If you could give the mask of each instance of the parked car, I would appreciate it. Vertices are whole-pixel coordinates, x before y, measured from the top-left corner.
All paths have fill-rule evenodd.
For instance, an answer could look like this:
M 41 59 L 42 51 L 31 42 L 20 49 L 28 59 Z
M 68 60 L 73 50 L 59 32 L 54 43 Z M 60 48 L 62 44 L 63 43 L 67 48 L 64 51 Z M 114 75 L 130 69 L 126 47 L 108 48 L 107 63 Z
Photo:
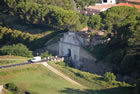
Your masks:
M 31 61 L 33 62 L 37 62 L 41 61 L 41 57 L 39 56 L 35 56 L 37 57 L 33 57 Z

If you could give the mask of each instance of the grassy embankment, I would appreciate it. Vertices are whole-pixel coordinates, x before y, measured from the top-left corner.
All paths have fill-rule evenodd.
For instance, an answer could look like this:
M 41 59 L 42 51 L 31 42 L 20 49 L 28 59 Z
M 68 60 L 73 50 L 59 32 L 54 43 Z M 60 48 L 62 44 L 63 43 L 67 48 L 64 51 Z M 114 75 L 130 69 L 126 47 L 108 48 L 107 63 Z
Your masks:
M 17 85 L 20 89 L 32 92 L 31 94 L 133 94 L 132 90 L 134 89 L 131 87 L 125 87 L 130 85 L 120 82 L 116 81 L 112 83 L 111 83 L 104 81 L 103 77 L 95 74 L 92 74 L 68 67 L 65 66 L 63 62 L 57 63 L 50 62 L 49 64 L 61 71 L 68 76 L 73 79 L 89 88 L 85 89 L 84 90 L 79 87 L 72 84 L 60 77 L 55 74 L 42 65 L 29 65 L 16 67 L 5 69 L 1 69 L 0 72 L 0 84 L 13 83 Z M 14 94 L 12 93 L 6 90 L 7 94 Z M 124 87 L 119 87 L 122 86 Z
M 21 57 L 19 56 L 0 56 L 0 66 L 8 65 L 21 63 L 26 62 L 32 58 Z
M 65 66 L 64 62 L 58 62 L 56 63 L 50 62 L 48 63 L 62 72 L 66 75 L 70 77 L 76 81 L 90 88 L 92 90 L 90 91 L 97 92 L 94 94 L 133 94 L 133 87 L 128 84 L 124 82 L 114 81 L 111 83 L 104 80 L 103 76 L 98 75 L 96 74 L 92 74 L 87 72 L 83 72 L 79 70 Z M 89 91 L 91 90 L 86 90 Z
M 72 84 L 62 78 L 58 76 L 54 73 L 52 72 L 42 65 L 25 65 L 27 66 L 12 67 L 14 68 L 5 69 L 1 69 L 0 72 L 0 84 L 11 83 L 13 83 L 17 85 L 20 89 L 32 92 L 34 94 L 85 94 L 83 90 L 79 87 Z M 86 94 L 93 94 L 88 91 Z M 8 94 L 12 94 L 11 92 L 7 93 Z

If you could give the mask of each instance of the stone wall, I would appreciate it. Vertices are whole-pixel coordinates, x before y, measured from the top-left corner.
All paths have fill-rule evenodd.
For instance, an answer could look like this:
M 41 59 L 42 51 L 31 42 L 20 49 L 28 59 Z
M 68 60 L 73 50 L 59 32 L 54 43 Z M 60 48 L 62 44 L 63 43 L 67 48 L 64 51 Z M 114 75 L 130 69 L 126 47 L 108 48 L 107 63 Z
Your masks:
M 107 64 L 102 63 L 104 62 L 97 62 L 96 58 L 86 50 L 85 51 L 84 46 L 89 45 L 95 45 L 101 43 L 101 41 L 100 43 L 101 38 L 95 37 L 88 37 L 90 36 L 86 34 L 79 32 L 81 33 L 75 32 L 66 32 L 68 33 L 64 33 L 62 37 L 59 38 L 59 41 L 52 43 L 51 41 L 48 45 L 47 43 L 47 50 L 55 55 L 57 55 L 67 57 L 69 58 L 68 61 L 69 59 L 68 63 L 71 63 L 75 68 L 85 71 L 89 71 L 87 72 L 102 74 L 108 71 L 111 71 L 112 70 L 110 66 Z M 53 44 L 50 44 L 51 43 Z
M 58 55 L 59 53 L 59 43 L 57 42 L 55 43 L 54 43 L 50 45 L 49 44 L 46 48 L 47 51 L 48 49 L 48 52 L 54 55 Z

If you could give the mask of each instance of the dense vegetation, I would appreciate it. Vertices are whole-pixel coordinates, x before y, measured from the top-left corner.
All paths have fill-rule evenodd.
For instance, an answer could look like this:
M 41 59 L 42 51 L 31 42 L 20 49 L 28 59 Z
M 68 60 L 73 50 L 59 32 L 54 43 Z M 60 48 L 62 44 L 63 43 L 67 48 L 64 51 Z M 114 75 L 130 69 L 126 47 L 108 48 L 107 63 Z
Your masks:
M 133 94 L 133 87 L 132 87 L 128 84 L 124 82 L 120 82 L 115 80 L 115 75 L 113 73 L 107 72 L 104 76 L 96 75 L 98 74 L 93 74 L 88 72 L 84 72 L 77 69 L 72 68 L 68 66 L 63 62 L 56 62 L 58 63 L 49 62 L 49 64 L 62 72 L 66 75 L 80 83 L 86 86 L 91 88 L 92 93 L 90 94 L 95 94 L 93 93 L 95 90 L 95 93 L 100 94 L 111 94 L 109 93 L 116 94 Z M 86 92 L 82 94 L 87 94 Z
M 30 49 L 33 50 L 44 47 L 44 44 L 51 38 L 55 36 L 59 33 L 61 33 L 61 30 L 60 32 L 56 32 L 54 29 L 54 31 L 44 32 L 45 33 L 32 34 L 30 33 L 17 30 L 13 30 L 9 28 L 3 27 L 0 26 L 0 47 L 4 46 L 5 45 L 10 45 L 14 44 L 21 43 L 25 45 Z
M 81 9 L 85 8 L 89 5 L 93 5 L 98 1 L 96 0 L 2 0 L 1 3 L 9 7 L 9 8 L 13 8 L 18 4 L 21 2 L 37 3 L 39 4 L 50 5 L 61 7 L 68 10 L 71 9 L 72 10 L 76 10 L 76 8 Z
M 69 29 L 73 27 L 77 28 L 76 27 L 77 23 L 81 23 L 79 21 L 79 15 L 75 12 L 71 10 L 65 10 L 62 8 L 50 5 L 44 5 L 33 3 L 27 3 L 21 2 L 23 3 L 19 3 L 14 9 L 15 13 L 17 13 L 18 16 L 26 22 L 28 22 L 34 24 L 40 24 L 49 26 L 54 27 L 61 29 L 61 28 L 64 29 Z
M 100 55 L 100 57 L 97 53 L 98 57 L 99 57 L 107 62 L 109 62 L 115 64 L 120 68 L 120 72 L 123 73 L 130 75 L 135 72 L 140 73 L 140 63 L 139 65 L 140 59 L 140 19 L 140 13 L 136 11 L 138 10 L 135 8 L 121 6 L 117 7 L 113 7 L 104 12 L 102 12 L 98 15 L 94 15 L 94 16 L 90 18 L 89 23 L 90 23 L 89 26 L 94 29 L 97 29 L 104 30 L 105 34 L 107 38 L 111 38 L 111 41 L 108 43 L 104 45 L 98 46 L 97 49 L 94 48 L 95 51 L 93 52 L 99 51 Z M 96 18 L 98 19 L 95 19 Z M 100 19 L 102 20 L 99 20 Z
M 55 28 L 63 31 L 63 30 L 67 31 L 69 30 L 73 31 L 77 31 L 84 27 L 88 25 L 91 28 L 97 30 L 102 30 L 106 33 L 105 34 L 104 38 L 111 38 L 111 41 L 110 41 L 103 45 L 91 46 L 92 50 L 98 59 L 101 59 L 105 61 L 105 62 L 109 62 L 118 66 L 117 71 L 114 67 L 114 73 L 119 73 L 117 72 L 124 74 L 131 75 L 135 72 L 136 73 L 140 73 L 140 63 L 139 65 L 140 59 L 140 13 L 136 11 L 138 10 L 137 9 L 128 7 L 113 7 L 104 12 L 102 12 L 98 15 L 94 15 L 89 17 L 85 15 L 81 15 L 81 14 L 75 11 L 76 7 L 80 9 L 86 8 L 88 5 L 93 4 L 97 1 L 95 0 L 1 0 L 0 4 L 7 8 L 9 12 L 13 15 L 18 17 L 25 23 L 29 25 L 33 25 L 40 26 Z M 37 34 L 23 33 L 22 31 L 14 30 L 4 27 L 0 27 L 0 39 L 1 55 L 18 55 L 25 56 L 24 51 L 22 55 L 20 51 L 14 49 L 18 46 L 12 44 L 22 43 L 32 50 L 35 49 L 42 47 L 48 39 L 52 38 L 53 37 L 45 38 Z M 115 79 L 115 77 L 112 73 L 107 73 L 104 78 L 110 82 L 110 79 Z M 78 73 L 74 71 L 76 70 L 73 70 L 77 76 L 81 77 L 85 76 L 84 73 Z M 47 52 L 42 54 L 42 57 L 50 55 Z M 104 84 L 100 84 L 106 86 L 106 83 L 102 82 Z M 5 45 L 13 45 L 11 46 L 3 46 Z M 138 84 L 136 88 L 140 88 Z M 86 77 L 90 79 L 90 77 L 86 76 Z M 31 55 L 27 56 L 29 57 L 32 55 L 29 53 Z M 137 77 L 140 75 L 136 75 Z M 116 84 L 119 85 L 121 84 Z
M 19 56 L 28 57 L 32 57 L 32 51 L 28 51 L 30 50 L 24 45 L 20 43 L 21 44 L 18 44 L 14 45 L 16 44 L 5 46 L 3 46 L 0 50 L 0 55 L 10 55 Z
M 29 46 L 27 47 L 34 48 L 38 47 L 39 44 L 36 45 L 36 43 L 40 43 L 42 42 L 37 42 L 38 39 L 42 38 L 38 35 L 33 35 L 29 33 L 26 33 L 16 30 L 9 29 L 5 27 L 0 27 L 0 46 L 7 45 L 15 44 L 19 43 L 23 43 L 24 44 Z M 36 39 L 36 42 L 33 41 L 35 41 Z M 37 47 L 34 47 L 35 46 Z
M 79 9 L 83 9 L 88 7 L 90 5 L 95 5 L 95 3 L 99 0 L 75 0 L 77 8 Z
M 22 2 L 36 3 L 39 4 L 50 5 L 57 6 L 61 7 L 65 9 L 72 9 L 75 7 L 72 5 L 72 1 L 70 0 L 1 0 L 1 4 L 2 3 L 10 8 L 12 8 L 16 7 L 16 5 Z
M 93 15 L 89 18 L 88 22 L 88 26 L 92 28 L 92 29 L 99 30 L 100 28 L 101 23 L 101 19 L 100 15 Z
M 65 4 L 67 2 L 80 2 L 80 4 L 75 3 L 78 5 L 78 6 L 82 4 L 83 4 L 82 7 L 87 6 L 90 4 L 93 4 L 94 0 L 85 0 L 81 2 L 82 1 L 76 0 L 77 1 L 71 0 L 60 0 L 55 1 L 43 0 L 28 0 L 30 1 L 23 0 L 25 1 L 19 0 L 21 1 L 15 0 L 10 1 L 8 0 L 2 0 L 3 4 L 1 5 L 6 6 L 10 9 L 10 12 L 14 15 L 16 15 L 26 23 L 31 24 L 43 25 L 55 28 L 62 29 L 74 30 L 75 31 L 79 30 L 83 27 L 86 26 L 85 21 L 83 21 L 83 16 L 79 13 L 75 11 L 69 10 L 65 10 L 68 8 L 60 7 L 59 5 L 63 5 L 61 3 L 65 3 L 63 4 L 66 6 L 70 3 Z M 59 6 L 55 6 L 54 4 L 59 4 L 57 5 Z M 62 2 L 60 3 L 56 3 L 58 2 Z M 53 2 L 53 4 L 51 3 Z M 47 3 L 49 4 L 46 4 Z

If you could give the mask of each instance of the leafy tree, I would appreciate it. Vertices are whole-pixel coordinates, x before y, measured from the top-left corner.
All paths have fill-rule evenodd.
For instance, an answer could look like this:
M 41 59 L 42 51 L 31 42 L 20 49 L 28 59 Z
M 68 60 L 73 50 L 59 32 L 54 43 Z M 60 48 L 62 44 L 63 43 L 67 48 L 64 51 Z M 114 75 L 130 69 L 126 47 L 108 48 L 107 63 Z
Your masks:
M 111 41 L 108 43 L 104 45 L 104 49 L 101 53 L 105 54 L 104 55 L 101 59 L 105 60 L 107 62 L 114 63 L 112 64 L 117 64 L 120 69 L 120 72 L 129 75 L 134 72 L 140 73 L 139 69 L 140 67 L 139 63 L 137 62 L 140 62 L 140 60 L 138 57 L 140 56 L 139 52 L 140 48 L 140 13 L 136 11 L 138 10 L 135 8 L 123 6 L 118 6 L 110 8 L 106 11 L 102 12 L 97 16 L 100 16 L 101 18 L 101 22 L 98 28 L 98 24 L 96 27 L 97 22 L 99 22 L 96 16 L 93 16 L 93 20 L 91 20 L 92 16 L 90 18 L 87 25 L 94 29 L 104 29 L 105 34 L 106 36 L 111 38 Z M 93 24 L 93 25 L 91 24 L 92 22 Z M 96 50 L 98 49 L 93 49 Z
M 75 0 L 75 1 L 77 8 L 82 9 L 83 9 L 90 5 L 94 5 L 97 1 L 98 0 Z
M 88 26 L 92 28 L 92 29 L 99 30 L 100 28 L 101 23 L 101 19 L 100 15 L 93 15 L 89 18 L 88 25 Z
M 84 15 L 80 15 L 80 22 L 82 26 L 83 27 L 84 27 L 88 26 L 88 22 L 89 18 L 85 13 Z
M 77 25 L 77 23 L 80 23 L 80 19 L 78 14 L 77 13 L 77 12 L 70 10 L 65 10 L 62 8 L 56 6 L 48 5 L 44 5 L 33 3 L 27 3 L 21 2 L 23 3 L 19 3 L 14 9 L 17 14 L 18 12 L 19 17 L 25 21 L 26 22 L 28 22 L 34 24 L 40 24 L 49 26 L 61 29 L 70 29 L 72 27 Z
M 6 46 L 3 46 L 0 50 L 0 54 L 3 55 L 8 55 L 21 56 L 28 57 L 32 57 L 32 51 L 31 51 L 24 45 L 20 43 L 19 44 L 15 44 Z
M 34 49 L 41 46 L 43 46 L 41 45 L 44 44 L 43 41 L 44 43 L 44 41 L 39 34 L 33 34 L 27 33 L 20 31 L 9 29 L 5 27 L 1 27 L 0 30 L 0 47 L 4 45 L 9 45 L 13 44 L 22 43 L 26 45 L 31 49 Z M 41 44 L 38 44 L 41 43 Z
M 1 0 L 1 3 L 6 5 L 7 7 L 12 8 L 16 7 L 16 5 L 22 2 L 34 3 L 39 4 L 43 4 L 47 5 L 58 6 L 68 10 L 71 9 L 73 9 L 75 7 L 71 0 Z
M 111 31 L 116 31 L 114 30 L 119 27 L 115 27 L 118 26 L 124 21 L 128 20 L 130 16 L 138 14 L 137 13 L 137 9 L 135 8 L 124 6 L 116 6 L 111 8 L 106 11 L 100 13 L 101 19 L 102 17 L 102 23 L 105 25 L 103 25 L 105 30 L 107 30 L 109 34 Z

